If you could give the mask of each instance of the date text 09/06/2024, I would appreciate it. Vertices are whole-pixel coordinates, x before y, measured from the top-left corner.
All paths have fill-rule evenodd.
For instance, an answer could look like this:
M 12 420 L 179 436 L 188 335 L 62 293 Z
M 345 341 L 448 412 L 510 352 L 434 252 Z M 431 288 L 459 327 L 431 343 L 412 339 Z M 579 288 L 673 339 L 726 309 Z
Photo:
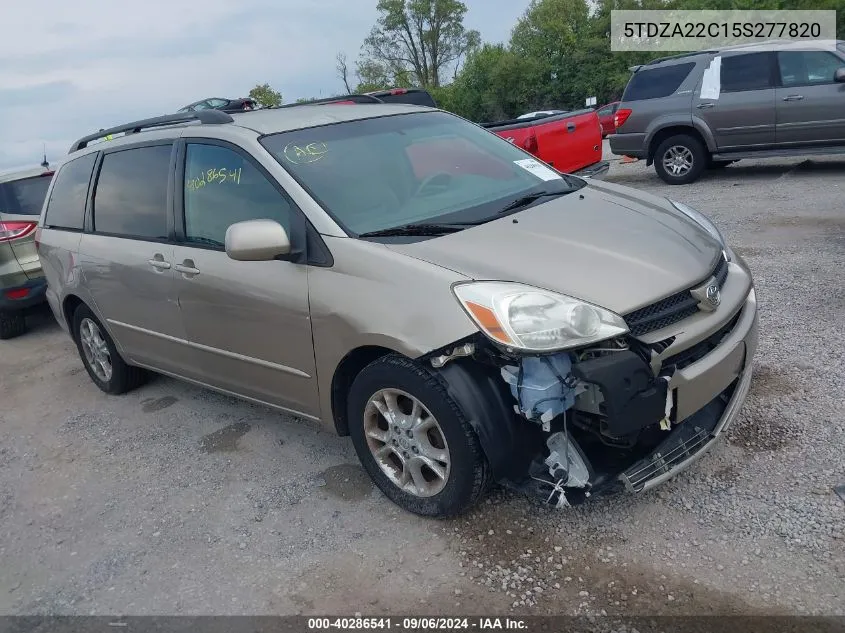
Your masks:
M 308 618 L 307 626 L 308 630 L 317 631 L 344 630 L 371 630 L 426 631 L 494 630 L 527 630 L 527 624 L 523 619 L 506 617 L 340 617 Z

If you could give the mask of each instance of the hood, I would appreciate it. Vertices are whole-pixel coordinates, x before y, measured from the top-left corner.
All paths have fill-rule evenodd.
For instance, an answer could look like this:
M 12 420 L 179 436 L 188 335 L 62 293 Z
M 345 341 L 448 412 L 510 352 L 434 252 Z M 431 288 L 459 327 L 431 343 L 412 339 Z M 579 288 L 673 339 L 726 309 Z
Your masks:
M 390 244 L 391 249 L 479 280 L 516 281 L 555 291 L 599 305 L 623 315 L 699 283 L 711 273 L 721 253 L 721 246 L 710 234 L 662 199 L 628 188 L 601 182 L 509 216 L 455 233 L 409 244 Z

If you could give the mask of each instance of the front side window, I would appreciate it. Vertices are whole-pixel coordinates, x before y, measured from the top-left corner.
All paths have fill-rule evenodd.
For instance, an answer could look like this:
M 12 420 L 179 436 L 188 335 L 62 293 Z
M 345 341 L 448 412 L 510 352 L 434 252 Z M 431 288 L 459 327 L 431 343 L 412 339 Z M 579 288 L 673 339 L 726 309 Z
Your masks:
M 172 145 L 159 145 L 122 150 L 104 155 L 94 194 L 93 207 L 93 227 L 96 232 L 120 236 L 158 240 L 167 239 L 167 191 Z
M 75 230 L 83 230 L 85 210 L 90 179 L 97 156 L 94 152 L 67 162 L 61 167 L 55 177 L 56 181 L 53 187 L 47 207 L 44 225 L 48 227 Z
M 243 155 L 229 148 L 212 144 L 188 143 L 186 153 L 184 191 L 184 226 L 186 242 L 221 248 L 225 247 L 225 235 L 229 226 L 237 222 L 256 219 L 269 219 L 279 222 L 290 235 L 291 204 L 255 165 Z
M 771 74 L 771 58 L 770 53 L 763 52 L 750 54 L 738 55 L 723 58 L 721 64 L 721 91 L 726 92 L 735 92 L 768 89 L 772 87 Z
M 2 206 L 0 212 L 12 214 L 38 216 L 41 211 L 51 179 L 51 174 L 43 175 L 0 184 L 0 202 Z
M 514 198 L 549 187 L 568 192 L 585 185 L 583 181 L 561 175 L 501 138 L 459 118 L 442 112 L 419 112 L 340 123 L 277 134 L 263 138 L 261 142 L 271 153 L 348 232 L 359 234 L 426 222 L 479 222 L 491 220 Z
M 227 105 L 228 101 L 224 99 L 214 98 L 207 101 L 210 107 L 215 108 L 219 108 Z
M 795 86 L 821 84 L 834 84 L 834 76 L 837 69 L 845 67 L 845 63 L 834 54 L 824 51 L 783 51 L 778 53 L 778 60 L 782 85 L 786 87 Z

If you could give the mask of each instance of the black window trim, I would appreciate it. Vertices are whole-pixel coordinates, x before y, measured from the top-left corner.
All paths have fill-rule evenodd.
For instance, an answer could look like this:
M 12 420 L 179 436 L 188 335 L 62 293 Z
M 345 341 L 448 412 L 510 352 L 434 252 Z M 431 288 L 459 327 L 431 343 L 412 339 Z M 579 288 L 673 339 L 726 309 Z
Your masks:
M 787 85 L 783 84 L 780 65 L 780 53 L 787 53 L 792 52 L 801 54 L 810 52 L 827 54 L 836 59 L 840 64 L 840 68 L 845 67 L 845 60 L 843 60 L 835 53 L 830 50 L 817 50 L 778 51 L 774 55 L 775 61 L 775 73 L 776 87 L 788 89 L 810 87 L 821 86 L 838 85 L 842 82 L 835 82 L 832 77 L 830 81 L 824 82 L 815 82 L 797 83 Z M 806 63 L 804 63 L 804 70 L 807 71 Z
M 281 261 L 323 267 L 332 267 L 333 258 L 325 242 L 293 199 L 270 172 L 262 165 L 244 148 L 232 142 L 216 138 L 190 136 L 179 139 L 176 144 L 173 197 L 174 239 L 179 247 L 225 252 L 223 247 L 206 244 L 200 244 L 187 241 L 185 229 L 184 182 L 188 144 L 210 145 L 224 148 L 234 152 L 247 161 L 266 179 L 289 204 L 291 210 L 290 225 L 291 233 L 289 237 L 291 244 L 290 255 L 277 257 Z
M 178 139 L 171 138 L 144 141 L 107 148 L 100 150 L 95 165 L 89 188 L 84 225 L 84 232 L 88 234 L 154 243 L 167 244 L 175 244 L 174 231 L 173 196 L 175 164 L 176 156 L 175 147 Z M 158 238 L 100 231 L 95 230 L 94 215 L 94 200 L 103 162 L 106 155 L 136 149 L 155 146 L 171 146 L 171 153 L 168 168 L 168 175 L 166 199 L 166 224 L 167 238 Z
M 100 160 L 100 151 L 89 152 L 71 159 L 62 164 L 55 172 L 45 200 L 44 218 L 42 223 L 42 228 L 52 230 L 62 231 L 74 233 L 84 233 L 86 228 L 89 214 L 88 210 L 91 199 L 94 180 L 94 175 L 97 171 Z M 83 212 L 82 224 L 82 228 L 64 227 L 51 225 L 48 221 L 49 209 L 55 187 L 58 181 L 58 176 L 61 171 L 67 168 L 72 162 L 86 158 L 92 154 L 95 154 L 94 161 L 91 172 L 89 176 Z
M 724 65 L 725 60 L 739 57 L 755 55 L 762 55 L 766 56 L 768 62 L 769 78 L 769 85 L 764 87 L 743 88 L 726 90 L 722 84 L 720 91 L 724 93 L 729 94 L 766 90 L 773 90 L 777 85 L 779 74 L 774 51 L 755 51 L 736 54 L 722 57 L 722 64 Z

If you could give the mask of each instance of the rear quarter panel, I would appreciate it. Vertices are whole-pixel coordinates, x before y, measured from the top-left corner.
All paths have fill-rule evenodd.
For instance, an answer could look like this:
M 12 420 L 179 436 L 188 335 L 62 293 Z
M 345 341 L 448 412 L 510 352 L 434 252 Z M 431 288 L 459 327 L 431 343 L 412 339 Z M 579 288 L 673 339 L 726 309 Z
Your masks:
M 78 232 L 49 229 L 41 229 L 39 253 L 42 269 L 47 281 L 46 298 L 59 324 L 67 331 L 69 326 L 63 313 L 62 306 L 66 298 L 70 295 L 76 295 L 90 307 L 95 310 L 93 303 L 82 285 L 76 255 L 82 234 Z

